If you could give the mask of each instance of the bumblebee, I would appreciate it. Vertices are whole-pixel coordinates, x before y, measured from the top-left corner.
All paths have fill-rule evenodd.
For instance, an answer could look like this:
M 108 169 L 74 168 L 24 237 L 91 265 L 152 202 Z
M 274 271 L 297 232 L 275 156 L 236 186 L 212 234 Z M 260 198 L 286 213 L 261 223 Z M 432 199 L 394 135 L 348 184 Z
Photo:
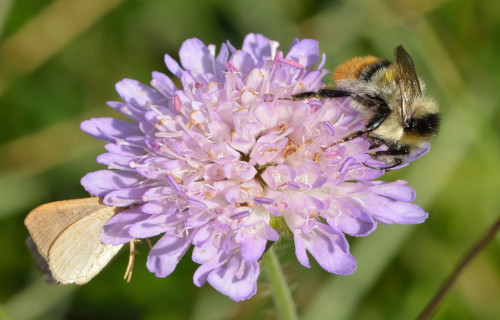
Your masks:
M 334 73 L 333 78 L 337 86 L 333 89 L 323 89 L 316 92 L 304 92 L 290 96 L 293 101 L 308 99 L 331 99 L 345 97 L 351 97 L 350 107 L 360 113 L 366 121 L 365 127 L 324 148 L 325 150 L 334 145 L 346 142 L 366 134 L 372 149 L 386 144 L 387 149 L 383 151 L 376 151 L 371 153 L 372 158 L 384 162 L 390 165 L 378 169 L 389 169 L 404 163 L 409 156 L 424 148 L 436 135 L 439 127 L 440 117 L 438 106 L 434 99 L 424 95 L 425 84 L 417 76 L 413 61 L 403 46 L 399 45 L 395 50 L 395 64 L 383 59 L 372 56 L 352 58 L 338 67 Z

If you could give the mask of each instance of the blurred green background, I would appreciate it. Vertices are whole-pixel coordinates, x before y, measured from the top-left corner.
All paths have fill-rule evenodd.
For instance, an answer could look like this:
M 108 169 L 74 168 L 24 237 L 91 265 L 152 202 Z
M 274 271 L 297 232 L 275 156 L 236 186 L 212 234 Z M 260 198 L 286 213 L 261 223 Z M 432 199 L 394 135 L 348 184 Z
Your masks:
M 331 69 L 352 56 L 370 54 L 392 59 L 394 48 L 402 42 L 414 59 L 419 75 L 426 80 L 429 93 L 439 101 L 443 115 L 442 129 L 430 153 L 407 168 L 385 175 L 385 180 L 406 179 L 417 191 L 417 202 L 431 214 L 422 226 L 381 226 L 369 237 L 349 240 L 359 266 L 355 275 L 344 277 L 328 274 L 315 263 L 310 270 L 300 266 L 294 255 L 293 244 L 285 239 L 276 249 L 292 289 L 301 319 L 412 319 L 420 312 L 461 258 L 497 218 L 500 211 L 500 89 L 500 2 L 480 0 L 378 0 L 328 1 L 324 0 L 182 1 L 124 0 L 0 0 L 0 279 L 0 319 L 276 319 L 265 277 L 260 277 L 258 294 L 248 301 L 235 303 L 208 286 L 197 288 L 191 281 L 196 266 L 187 254 L 174 273 L 166 279 L 156 279 L 145 267 L 147 245 L 139 244 L 140 251 L 131 284 L 122 280 L 128 257 L 125 249 L 91 282 L 83 286 L 50 287 L 43 283 L 24 244 L 27 233 L 22 221 L 31 209 L 42 203 L 88 196 L 78 182 L 86 172 L 100 169 L 94 158 L 104 151 L 102 142 L 85 135 L 79 129 L 79 122 L 90 117 L 117 116 L 104 102 L 118 99 L 113 84 L 126 77 L 149 83 L 151 70 L 166 72 L 162 57 L 166 52 L 176 58 L 178 49 L 185 39 L 193 37 L 218 45 L 228 39 L 238 48 L 247 32 L 256 32 L 278 41 L 285 52 L 293 38 L 316 38 L 327 57 L 327 68 Z M 461 276 L 436 315 L 436 319 L 500 319 L 500 245 L 498 235 Z

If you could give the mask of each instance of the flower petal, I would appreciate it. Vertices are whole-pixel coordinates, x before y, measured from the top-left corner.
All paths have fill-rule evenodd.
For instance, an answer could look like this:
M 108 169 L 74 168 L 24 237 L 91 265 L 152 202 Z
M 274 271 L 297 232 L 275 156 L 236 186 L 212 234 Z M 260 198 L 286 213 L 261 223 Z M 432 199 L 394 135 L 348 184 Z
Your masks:
M 395 223 L 402 224 L 412 224 L 421 223 L 427 219 L 428 215 L 422 208 L 415 204 L 399 201 L 382 196 L 377 195 L 369 192 L 366 192 L 361 194 L 357 194 L 355 198 L 362 207 L 364 211 L 372 215 L 376 221 L 386 224 L 391 224 Z
M 399 180 L 389 183 L 382 183 L 381 181 L 373 182 L 371 184 L 370 191 L 382 196 L 396 200 L 406 202 L 410 202 L 415 200 L 416 196 L 414 189 L 409 186 L 406 186 L 407 182 L 403 180 Z
M 178 263 L 188 249 L 191 243 L 191 237 L 185 233 L 183 236 L 164 235 L 152 248 L 149 253 L 147 261 L 147 267 L 149 271 L 154 273 L 158 277 L 166 277 L 174 271 Z
M 158 104 L 166 100 L 163 96 L 155 90 L 144 84 L 136 80 L 130 79 L 124 79 L 116 84 L 116 90 L 119 94 L 122 99 L 128 104 L 136 108 L 144 110 L 146 106 Z
M 124 188 L 110 192 L 104 198 L 104 204 L 112 206 L 124 207 L 136 204 L 142 202 L 142 197 L 144 194 L 151 187 L 145 186 L 140 187 Z
M 272 53 L 271 51 L 271 47 L 269 39 L 264 36 L 260 34 L 256 34 L 250 33 L 245 38 L 243 43 L 242 50 L 250 54 L 256 64 L 262 63 L 265 57 L 270 57 Z
M 255 68 L 255 64 L 251 58 L 250 59 L 250 54 L 244 51 L 238 51 L 234 54 L 233 54 L 230 60 L 232 64 L 236 67 L 238 71 L 247 74 Z
M 157 235 L 165 232 L 168 230 L 168 226 L 166 224 L 167 216 L 163 215 L 153 215 L 129 227 L 129 233 L 132 237 L 141 239 L 146 238 L 153 237 Z
M 177 91 L 177 88 L 174 83 L 169 77 L 162 73 L 158 72 L 153 72 L 152 74 L 153 80 L 151 81 L 151 85 L 157 90 L 165 96 L 165 97 L 172 98 L 175 96 L 175 92 Z
M 258 262 L 247 263 L 233 256 L 229 261 L 226 266 L 217 269 L 211 272 L 208 276 L 208 281 L 215 289 L 228 296 L 235 301 L 240 301 L 248 299 L 256 293 L 257 287 L 257 279 L 260 271 Z
M 322 224 L 318 223 L 317 228 L 308 234 L 301 233 L 298 229 L 294 231 L 294 238 L 296 245 L 296 253 L 299 260 L 305 267 L 310 267 L 305 251 L 307 249 L 321 266 L 324 269 L 329 272 L 342 275 L 352 274 L 356 268 L 356 262 L 354 258 L 349 252 L 349 248 L 346 240 L 343 234 L 332 229 Z
M 140 176 L 133 172 L 104 170 L 98 170 L 100 171 L 91 172 L 86 175 L 81 179 L 81 183 L 88 192 L 95 196 L 103 197 L 107 194 L 112 191 L 121 189 L 125 188 L 129 188 L 137 184 L 140 180 Z
M 132 207 L 113 216 L 106 224 L 101 235 L 100 240 L 105 244 L 118 245 L 126 243 L 133 239 L 129 232 L 130 227 L 136 223 L 146 219 L 150 216 L 146 215 L 141 212 L 140 208 L 136 207 Z
M 136 124 L 122 120 L 111 118 L 94 118 L 82 122 L 80 126 L 81 130 L 94 137 L 101 140 L 110 142 L 114 142 L 118 139 L 122 139 L 124 140 L 130 136 L 137 135 L 141 134 Z
M 200 40 L 196 38 L 192 38 L 185 41 L 180 48 L 179 55 L 181 63 L 185 70 L 195 70 L 198 74 L 202 74 L 208 72 L 214 72 L 213 66 L 211 62 L 211 55 L 209 50 L 205 44 Z
M 319 45 L 316 40 L 308 39 L 304 39 L 292 46 L 289 52 L 286 57 L 286 58 L 297 62 L 305 67 L 310 67 L 316 64 L 318 60 L 319 52 Z
M 368 214 L 359 208 L 358 206 L 347 201 L 339 200 L 332 200 L 332 204 L 331 204 L 327 214 L 325 214 L 325 218 L 330 226 L 352 236 L 360 237 L 362 236 L 366 236 L 375 230 L 377 225 L 373 218 Z
M 164 61 L 166 66 L 167 66 L 168 70 L 178 78 L 181 78 L 184 72 L 184 71 L 181 67 L 170 55 L 166 54 L 164 57 Z

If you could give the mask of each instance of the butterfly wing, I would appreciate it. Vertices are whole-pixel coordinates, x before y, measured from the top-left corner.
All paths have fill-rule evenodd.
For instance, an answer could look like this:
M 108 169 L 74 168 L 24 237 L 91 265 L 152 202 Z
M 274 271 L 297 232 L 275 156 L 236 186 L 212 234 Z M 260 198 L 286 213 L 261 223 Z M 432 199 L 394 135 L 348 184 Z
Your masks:
M 89 198 L 54 202 L 40 206 L 31 211 L 25 220 L 25 224 L 30 233 L 27 243 L 37 266 L 42 272 L 47 282 L 54 284 L 63 283 L 61 284 L 73 283 L 82 284 L 87 282 L 100 271 L 119 250 L 121 246 L 103 245 L 99 239 L 104 225 L 113 215 L 123 209 L 104 205 L 101 198 L 93 197 Z
M 87 282 L 100 272 L 116 254 L 122 246 L 105 245 L 100 242 L 100 236 L 104 226 L 109 219 L 115 214 L 114 207 L 103 207 L 95 211 L 74 223 L 63 231 L 50 247 L 48 259 L 51 270 L 55 279 L 63 283 L 70 283 L 83 284 Z

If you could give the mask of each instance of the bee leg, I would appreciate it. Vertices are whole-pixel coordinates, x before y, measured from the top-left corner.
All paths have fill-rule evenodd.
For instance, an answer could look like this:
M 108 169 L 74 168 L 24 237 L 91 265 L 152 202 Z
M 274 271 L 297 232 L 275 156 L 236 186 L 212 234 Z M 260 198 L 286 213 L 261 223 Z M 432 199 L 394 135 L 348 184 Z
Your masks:
M 336 145 L 347 142 L 361 136 L 366 133 L 370 131 L 372 131 L 371 130 L 364 129 L 360 130 L 353 133 L 325 147 L 321 147 L 322 151 L 324 152 L 331 147 L 335 145 Z
M 322 147 L 323 152 L 324 151 L 333 146 L 338 144 L 347 142 L 361 136 L 366 133 L 370 132 L 376 129 L 382 124 L 389 114 L 388 112 L 384 112 L 373 119 L 368 123 L 364 129 L 355 132 L 325 147 Z
M 284 98 L 280 100 L 291 100 L 296 101 L 308 99 L 319 99 L 317 100 L 330 99 L 344 97 L 353 97 L 351 98 L 357 97 L 362 98 L 355 94 L 350 92 L 338 90 L 328 89 L 323 89 L 318 91 L 304 92 L 292 95 L 291 98 Z
M 364 129 L 357 131 L 325 147 L 322 147 L 323 151 L 335 145 L 347 142 L 359 137 L 368 132 L 369 132 L 368 130 Z
M 363 162 L 362 164 L 367 167 L 372 169 L 381 170 L 386 170 L 391 169 L 400 165 L 404 163 L 404 160 L 399 158 L 395 158 L 395 163 L 391 165 L 384 167 L 374 167 L 367 164 Z M 378 152 L 374 153 L 377 154 L 377 153 Z
M 393 159 L 394 163 L 388 166 L 384 167 L 377 168 L 363 163 L 363 165 L 373 169 L 387 170 L 398 166 L 404 163 L 406 159 L 410 152 L 408 148 L 403 146 L 399 146 L 399 147 L 388 145 L 389 149 L 384 151 L 378 151 L 370 153 L 370 154 L 374 159 L 378 160 L 382 157 L 387 156 L 391 157 Z
M 280 100 L 290 100 L 295 101 L 309 99 L 319 99 L 317 100 L 332 99 L 346 97 L 351 97 L 355 101 L 360 104 L 369 109 L 373 109 L 382 110 L 385 112 L 390 112 L 390 109 L 384 101 L 379 98 L 373 97 L 363 97 L 355 93 L 347 91 L 330 89 L 323 89 L 316 92 L 304 92 L 293 95 L 289 98 L 283 98 Z

